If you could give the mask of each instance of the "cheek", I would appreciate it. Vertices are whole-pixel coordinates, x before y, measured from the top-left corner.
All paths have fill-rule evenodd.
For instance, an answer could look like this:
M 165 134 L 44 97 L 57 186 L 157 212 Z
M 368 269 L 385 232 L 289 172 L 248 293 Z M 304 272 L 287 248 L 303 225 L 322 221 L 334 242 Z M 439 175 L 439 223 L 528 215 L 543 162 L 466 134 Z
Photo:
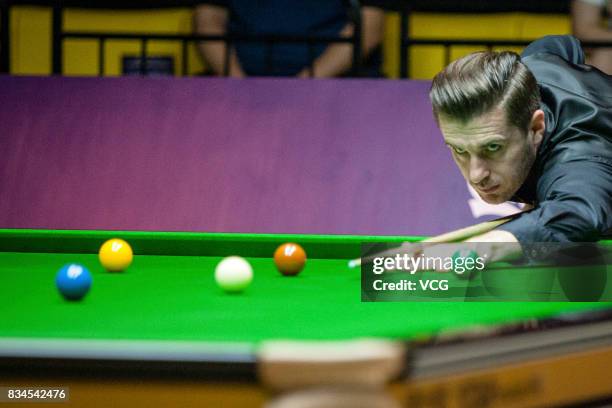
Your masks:
M 506 180 L 513 177 L 517 166 L 513 166 L 510 161 L 502 160 L 504 161 L 498 160 L 492 167 L 492 173 L 496 175 L 498 178 Z
M 525 158 L 521 149 L 514 146 L 509 148 L 497 157 L 492 160 L 492 169 L 498 178 L 505 180 L 507 182 L 516 178 L 520 172 L 520 169 Z
M 514 164 L 510 164 L 505 161 L 504 165 L 499 167 L 496 174 L 499 182 L 507 189 L 512 190 L 516 189 L 518 184 L 520 184 L 520 173 L 519 168 Z
M 527 175 L 528 171 L 525 166 L 525 162 L 526 158 L 522 155 L 512 156 L 507 157 L 500 163 L 496 169 L 496 178 L 504 187 L 504 191 L 503 195 L 508 196 L 504 199 L 509 199 L 523 183 Z

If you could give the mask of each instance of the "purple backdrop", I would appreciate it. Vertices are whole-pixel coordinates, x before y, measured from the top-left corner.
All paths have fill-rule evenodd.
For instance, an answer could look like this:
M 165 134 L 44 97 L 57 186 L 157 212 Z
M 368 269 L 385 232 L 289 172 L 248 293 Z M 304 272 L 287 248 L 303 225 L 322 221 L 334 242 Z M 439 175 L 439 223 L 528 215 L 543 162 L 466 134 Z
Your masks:
M 355 234 L 435 234 L 475 222 L 468 203 L 471 196 L 442 141 L 430 110 L 427 95 L 428 81 L 247 79 L 101 78 L 32 78 L 0 76 L 0 228 L 39 228 Z

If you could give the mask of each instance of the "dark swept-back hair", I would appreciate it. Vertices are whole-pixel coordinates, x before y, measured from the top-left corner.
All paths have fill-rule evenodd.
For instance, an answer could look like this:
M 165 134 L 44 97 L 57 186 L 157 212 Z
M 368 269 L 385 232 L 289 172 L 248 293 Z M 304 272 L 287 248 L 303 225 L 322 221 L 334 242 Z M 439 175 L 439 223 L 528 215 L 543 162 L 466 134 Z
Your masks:
M 430 94 L 435 119 L 439 122 L 439 116 L 464 123 L 478 116 L 499 107 L 505 112 L 507 123 L 523 130 L 527 130 L 534 112 L 539 108 L 540 96 L 536 79 L 526 66 L 522 63 L 518 54 L 508 51 L 501 52 L 476 52 L 457 60 L 453 62 L 435 76 L 432 83 Z

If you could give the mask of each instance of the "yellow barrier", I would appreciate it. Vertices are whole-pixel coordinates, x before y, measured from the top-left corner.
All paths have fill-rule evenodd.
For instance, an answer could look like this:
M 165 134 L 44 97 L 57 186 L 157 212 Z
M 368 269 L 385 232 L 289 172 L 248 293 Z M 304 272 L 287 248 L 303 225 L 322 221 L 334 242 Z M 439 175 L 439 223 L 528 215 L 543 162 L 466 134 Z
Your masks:
M 481 38 L 511 40 L 533 39 L 547 34 L 567 34 L 572 30 L 568 15 L 533 15 L 521 13 L 480 14 L 476 15 L 421 13 L 413 13 L 410 18 L 410 34 L 412 38 L 465 39 L 476 39 Z M 67 9 L 64 14 L 64 29 L 74 31 L 101 31 L 114 32 L 125 31 L 141 33 L 174 34 L 188 34 L 192 32 L 192 10 L 185 8 L 174 9 L 113 11 L 106 10 Z M 15 74 L 46 75 L 51 73 L 51 12 L 49 8 L 17 6 L 11 10 L 11 72 Z M 98 40 L 66 39 L 64 43 L 64 75 L 98 75 Z M 445 53 L 442 46 L 413 46 L 409 52 L 411 77 L 415 79 L 431 79 L 443 66 Z M 387 13 L 383 48 L 384 58 L 383 72 L 390 78 L 399 78 L 399 51 L 400 21 L 398 13 Z M 107 40 L 105 47 L 104 75 L 121 75 L 121 61 L 124 56 L 140 56 L 140 42 L 133 40 Z M 181 75 L 182 47 L 178 41 L 148 41 L 148 55 L 173 57 L 175 64 L 175 74 Z M 204 66 L 194 45 L 188 46 L 187 75 L 203 71 Z M 474 47 L 455 46 L 450 50 L 451 60 L 478 49 Z
M 566 15 L 532 15 L 524 13 L 505 13 L 472 15 L 462 14 L 412 13 L 409 20 L 409 35 L 415 39 L 423 38 L 444 39 L 479 39 L 483 38 L 501 40 L 528 40 L 551 34 L 569 34 L 571 30 L 570 18 Z M 409 57 L 411 79 L 431 79 L 444 65 L 444 46 L 411 46 Z M 398 13 L 387 13 L 384 46 L 384 65 L 383 70 L 389 78 L 399 78 L 399 60 L 400 18 Z M 453 46 L 450 51 L 451 61 L 483 48 L 464 46 Z M 519 53 L 521 48 L 510 48 Z

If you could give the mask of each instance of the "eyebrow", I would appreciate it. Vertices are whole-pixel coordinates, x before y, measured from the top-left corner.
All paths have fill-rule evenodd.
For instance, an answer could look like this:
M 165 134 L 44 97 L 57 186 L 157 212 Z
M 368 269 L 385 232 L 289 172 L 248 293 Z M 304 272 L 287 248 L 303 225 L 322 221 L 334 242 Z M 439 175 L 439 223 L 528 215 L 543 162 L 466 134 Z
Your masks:
M 506 139 L 502 136 L 493 136 L 478 144 L 478 148 L 482 148 L 485 147 L 490 144 L 495 143 L 505 143 Z M 462 147 L 463 149 L 463 146 L 459 146 L 456 144 L 446 141 L 445 140 L 445 144 L 450 146 L 457 147 Z

